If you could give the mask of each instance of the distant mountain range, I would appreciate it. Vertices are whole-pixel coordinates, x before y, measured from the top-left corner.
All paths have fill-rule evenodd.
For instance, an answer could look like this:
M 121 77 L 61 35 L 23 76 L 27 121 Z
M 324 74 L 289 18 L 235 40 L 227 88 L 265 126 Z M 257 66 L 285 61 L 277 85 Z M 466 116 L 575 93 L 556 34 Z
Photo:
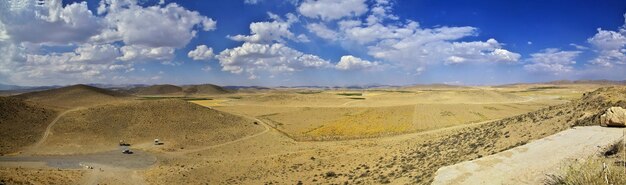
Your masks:
M 309 86 L 304 85 L 298 86 L 279 86 L 275 88 L 301 88 L 324 89 L 361 89 L 384 88 L 418 87 L 423 86 L 431 86 L 435 85 L 440 86 L 450 86 L 452 85 L 438 84 L 417 84 L 400 86 L 396 85 L 388 85 L 373 84 L 369 85 L 360 85 L 338 86 L 317 86 L 313 85 Z M 506 84 L 501 86 L 523 84 L 550 84 L 555 85 L 578 84 L 592 84 L 615 85 L 626 85 L 626 80 L 619 81 L 609 80 L 558 80 L 556 81 L 533 83 L 522 83 Z M 5 84 L 0 84 L 0 91 L 8 91 L 25 92 L 52 89 L 63 87 L 59 85 L 45 86 L 25 86 Z M 85 85 L 106 89 L 119 90 L 128 90 L 132 89 L 153 86 L 146 84 L 110 84 L 93 83 Z M 272 89 L 268 87 L 258 86 L 222 86 L 221 88 L 228 90 L 240 90 L 249 89 L 247 90 L 255 89 L 257 90 Z M 194 86 L 192 85 L 184 85 L 180 87 L 190 86 Z
M 0 84 L 0 91 L 7 91 L 26 90 L 41 90 L 52 89 L 61 87 L 63 86 L 20 86 L 16 85 Z

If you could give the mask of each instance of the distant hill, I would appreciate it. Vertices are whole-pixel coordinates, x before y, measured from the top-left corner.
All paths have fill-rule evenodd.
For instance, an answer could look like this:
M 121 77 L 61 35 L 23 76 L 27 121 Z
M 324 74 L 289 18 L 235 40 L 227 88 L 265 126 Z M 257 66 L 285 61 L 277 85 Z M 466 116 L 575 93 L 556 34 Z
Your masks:
M 140 87 L 133 88 L 129 90 L 132 94 L 139 95 L 183 95 L 183 88 L 178 86 L 167 84 L 164 84 L 160 85 L 154 85 L 150 86 Z
M 14 96 L 14 97 L 31 101 L 50 106 L 65 108 L 83 107 L 101 104 L 124 100 L 131 97 L 130 95 L 122 93 L 81 84 L 59 88 L 26 93 Z
M 26 89 L 30 87 L 21 86 L 13 85 L 4 84 L 0 84 L 0 90 L 17 90 Z
M 0 154 L 5 154 L 14 152 L 23 147 L 33 144 L 38 141 L 48 125 L 56 116 L 57 112 L 44 106 L 24 101 L 22 99 L 9 97 L 0 97 Z
M 621 81 L 607 80 L 577 80 L 573 81 L 569 80 L 557 80 L 555 81 L 544 82 L 530 83 L 520 83 L 506 84 L 494 86 L 492 87 L 502 87 L 500 88 L 512 87 L 528 85 L 570 85 L 581 84 L 602 85 L 626 85 L 626 80 Z
M 202 84 L 200 85 L 189 85 L 183 86 L 183 91 L 187 94 L 193 94 L 212 95 L 223 94 L 232 93 L 232 91 L 228 90 L 216 85 L 210 84 Z
M 564 84 L 590 84 L 609 85 L 626 85 L 626 80 L 622 81 L 603 80 L 578 80 L 574 81 L 566 80 L 560 80 L 558 81 L 553 81 L 544 83 L 547 84 L 559 85 Z
M 461 89 L 472 88 L 470 87 L 456 85 L 442 84 L 436 83 L 434 84 L 419 84 L 408 86 L 403 87 L 403 89 L 413 89 L 417 90 L 428 89 Z
M 179 86 L 167 84 L 160 85 L 156 85 L 141 87 L 136 87 L 129 90 L 127 92 L 137 95 L 152 96 L 183 96 L 206 95 L 215 95 L 231 93 L 234 91 L 232 90 L 226 89 L 220 86 L 209 84 L 191 85 Z

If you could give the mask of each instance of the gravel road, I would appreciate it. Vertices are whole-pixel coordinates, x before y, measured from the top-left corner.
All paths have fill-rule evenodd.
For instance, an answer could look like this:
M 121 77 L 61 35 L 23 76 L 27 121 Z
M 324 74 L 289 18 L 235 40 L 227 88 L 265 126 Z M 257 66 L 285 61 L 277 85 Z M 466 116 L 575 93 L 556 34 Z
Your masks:
M 65 155 L 28 156 L 0 156 L 0 167 L 3 162 L 45 162 L 49 166 L 54 168 L 71 169 L 82 168 L 81 164 L 92 166 L 104 165 L 109 166 L 130 169 L 139 169 L 148 167 L 152 165 L 156 162 L 156 157 L 145 152 L 141 151 L 134 151 L 134 154 L 122 154 L 121 151 L 115 151 L 103 152 L 99 153 L 87 154 Z

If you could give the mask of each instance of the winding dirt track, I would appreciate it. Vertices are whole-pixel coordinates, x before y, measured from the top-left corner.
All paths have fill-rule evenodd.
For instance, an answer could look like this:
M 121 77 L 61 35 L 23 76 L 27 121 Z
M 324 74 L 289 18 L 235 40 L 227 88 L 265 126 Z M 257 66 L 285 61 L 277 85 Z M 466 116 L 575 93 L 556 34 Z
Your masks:
M 600 148 L 611 144 L 621 139 L 622 135 L 623 129 L 619 128 L 608 128 L 596 126 L 589 127 L 576 127 L 536 141 L 502 152 L 474 160 L 440 168 L 437 172 L 432 184 L 436 185 L 461 184 L 543 184 L 547 174 L 553 174 L 558 173 L 558 168 L 564 165 L 570 160 L 582 158 L 592 155 L 599 152 Z
M 67 110 L 58 115 L 46 128 L 46 129 L 43 135 L 35 144 L 31 146 L 31 149 L 35 149 L 39 147 L 47 138 L 51 133 L 51 130 L 58 120 L 66 114 L 73 111 L 80 109 L 78 108 L 74 109 Z

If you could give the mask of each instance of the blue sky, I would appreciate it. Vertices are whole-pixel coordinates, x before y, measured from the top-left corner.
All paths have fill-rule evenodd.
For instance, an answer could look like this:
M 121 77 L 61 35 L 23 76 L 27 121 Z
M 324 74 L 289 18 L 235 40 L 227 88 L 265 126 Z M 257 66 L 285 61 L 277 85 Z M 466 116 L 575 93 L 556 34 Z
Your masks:
M 26 1 L 0 2 L 0 51 L 6 54 L 0 57 L 0 83 L 27 85 L 41 85 L 85 83 L 107 83 L 122 84 L 137 83 L 158 84 L 163 83 L 182 84 L 211 83 L 223 85 L 262 85 L 266 86 L 387 84 L 398 85 L 421 83 L 437 83 L 481 85 L 558 80 L 597 79 L 626 80 L 626 32 L 624 16 L 626 12 L 626 1 L 505 1 L 419 0 L 415 1 L 391 0 L 301 0 L 157 1 L 109 0 L 67 1 L 48 1 L 42 4 Z

